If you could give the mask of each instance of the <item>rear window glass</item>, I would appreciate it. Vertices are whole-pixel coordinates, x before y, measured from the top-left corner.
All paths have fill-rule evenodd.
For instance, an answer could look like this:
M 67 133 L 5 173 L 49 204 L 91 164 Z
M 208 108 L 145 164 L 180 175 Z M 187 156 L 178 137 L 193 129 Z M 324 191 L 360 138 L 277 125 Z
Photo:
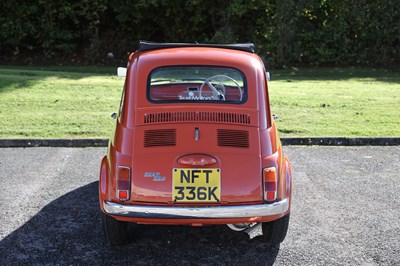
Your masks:
M 233 68 L 225 67 L 195 66 L 173 66 L 158 68 L 152 71 L 149 77 L 147 94 L 150 101 L 155 102 L 209 102 L 232 103 L 243 103 L 247 98 L 246 80 L 243 74 L 238 70 Z

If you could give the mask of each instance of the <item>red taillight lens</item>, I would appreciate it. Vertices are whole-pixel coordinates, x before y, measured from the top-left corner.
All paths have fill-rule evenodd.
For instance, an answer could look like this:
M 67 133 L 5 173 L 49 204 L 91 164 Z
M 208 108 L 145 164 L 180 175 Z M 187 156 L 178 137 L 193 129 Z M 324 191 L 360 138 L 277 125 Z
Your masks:
M 124 201 L 129 200 L 130 196 L 131 178 L 131 171 L 129 167 L 125 166 L 118 166 L 117 171 L 117 196 L 119 200 Z
M 263 169 L 264 187 L 264 199 L 267 201 L 272 201 L 276 200 L 277 194 L 277 177 L 276 168 L 274 167 L 268 167 L 270 168 L 265 168 Z
M 125 190 L 119 190 L 118 193 L 119 193 L 118 196 L 120 200 L 127 200 L 128 198 L 128 192 Z

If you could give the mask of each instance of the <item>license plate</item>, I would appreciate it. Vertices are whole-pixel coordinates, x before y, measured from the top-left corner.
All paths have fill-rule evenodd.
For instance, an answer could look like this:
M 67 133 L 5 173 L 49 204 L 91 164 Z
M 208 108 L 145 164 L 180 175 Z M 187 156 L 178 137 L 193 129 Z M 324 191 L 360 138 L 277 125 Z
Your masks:
M 173 168 L 173 188 L 172 198 L 174 202 L 220 202 L 221 186 L 220 169 L 199 169 L 177 168 Z

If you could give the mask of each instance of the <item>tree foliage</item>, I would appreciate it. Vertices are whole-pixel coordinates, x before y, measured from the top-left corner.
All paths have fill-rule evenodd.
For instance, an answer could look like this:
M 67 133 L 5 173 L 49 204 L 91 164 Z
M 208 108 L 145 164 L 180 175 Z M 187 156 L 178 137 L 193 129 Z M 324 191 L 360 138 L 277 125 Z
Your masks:
M 270 66 L 279 66 L 296 64 L 311 65 L 389 65 L 398 64 L 400 60 L 400 8 L 400 0 L 223 0 L 134 0 L 60 0 L 56 1 L 44 0 L 31 1 L 11 0 L 2 0 L 0 4 L 0 59 L 21 58 L 28 56 L 50 58 L 70 58 L 78 56 L 85 59 L 89 63 L 100 61 L 111 51 L 117 59 L 125 60 L 127 54 L 135 50 L 139 39 L 167 42 L 203 42 L 212 43 L 255 42 L 258 51 Z

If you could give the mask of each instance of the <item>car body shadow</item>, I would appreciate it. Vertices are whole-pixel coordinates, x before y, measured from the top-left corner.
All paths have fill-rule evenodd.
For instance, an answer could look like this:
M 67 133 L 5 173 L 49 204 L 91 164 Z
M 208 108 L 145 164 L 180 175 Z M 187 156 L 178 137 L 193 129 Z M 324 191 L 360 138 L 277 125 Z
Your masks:
M 255 239 L 251 240 L 243 233 L 234 232 L 224 225 L 202 227 L 147 225 L 138 225 L 132 224 L 129 229 L 131 241 L 127 245 L 111 248 L 105 242 L 101 228 L 101 214 L 99 210 L 97 194 L 98 182 L 94 182 L 68 193 L 51 202 L 22 226 L 11 233 L 0 242 L 0 265 L 30 265 L 34 264 L 81 265 L 119 265 L 124 264 L 147 265 L 173 265 L 177 264 L 214 265 L 273 265 L 279 252 L 279 246 L 271 246 Z

